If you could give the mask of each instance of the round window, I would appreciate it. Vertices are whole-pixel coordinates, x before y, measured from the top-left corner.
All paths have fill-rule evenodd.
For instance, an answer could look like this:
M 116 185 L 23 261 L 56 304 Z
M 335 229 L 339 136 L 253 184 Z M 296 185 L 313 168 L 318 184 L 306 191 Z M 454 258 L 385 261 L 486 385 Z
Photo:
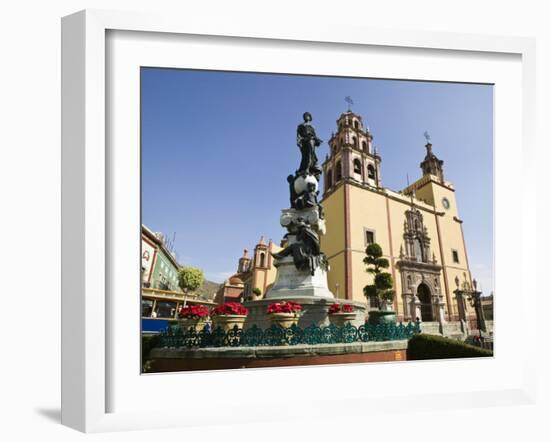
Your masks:
M 449 209 L 450 207 L 450 203 L 449 201 L 445 196 L 442 200 L 442 204 L 445 209 Z

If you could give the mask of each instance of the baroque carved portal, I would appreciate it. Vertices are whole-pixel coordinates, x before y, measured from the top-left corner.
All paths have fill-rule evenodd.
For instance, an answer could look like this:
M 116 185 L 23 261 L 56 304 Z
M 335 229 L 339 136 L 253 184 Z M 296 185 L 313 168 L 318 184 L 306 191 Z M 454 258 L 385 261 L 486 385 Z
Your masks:
M 404 233 L 403 237 L 405 246 L 405 257 L 409 260 L 413 260 L 417 262 L 429 262 L 431 257 L 430 254 L 430 245 L 431 241 L 426 227 L 424 226 L 422 213 L 416 208 L 412 208 L 405 212 Z
M 402 292 L 405 320 L 418 318 L 424 322 L 437 320 L 441 320 L 440 309 L 445 305 L 441 292 L 441 267 L 437 262 L 434 254 L 430 256 L 431 252 L 430 246 L 431 242 L 427 229 L 424 225 L 422 213 L 417 208 L 413 207 L 405 212 L 404 232 L 403 236 L 405 248 L 401 247 L 400 258 L 397 265 L 400 270 L 402 287 Z

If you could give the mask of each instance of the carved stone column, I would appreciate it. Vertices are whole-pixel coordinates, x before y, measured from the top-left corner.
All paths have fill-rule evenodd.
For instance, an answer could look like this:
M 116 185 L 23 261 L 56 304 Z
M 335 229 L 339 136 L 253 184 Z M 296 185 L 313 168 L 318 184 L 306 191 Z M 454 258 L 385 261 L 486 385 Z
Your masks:
M 445 309 L 444 311 L 445 304 L 441 297 L 437 296 L 436 295 L 434 303 L 435 317 L 439 323 L 443 325 L 445 322 Z
M 417 296 L 417 292 L 416 287 L 412 287 L 412 293 L 410 305 L 411 317 L 412 320 L 416 320 L 416 318 L 420 318 L 421 320 L 421 303 Z
M 457 289 L 455 292 L 457 303 L 459 316 L 459 320 L 462 321 L 467 321 L 466 312 L 465 299 L 465 295 L 463 291 Z
M 410 293 L 403 293 L 402 298 L 403 296 L 404 321 L 405 320 L 415 319 L 416 318 L 412 318 L 411 311 L 411 305 L 410 305 L 412 298 L 412 294 Z
M 468 334 L 469 330 L 469 327 L 466 315 L 466 304 L 465 293 L 457 288 L 454 292 L 456 297 L 457 303 L 458 308 L 459 320 L 461 324 L 461 329 L 464 334 Z

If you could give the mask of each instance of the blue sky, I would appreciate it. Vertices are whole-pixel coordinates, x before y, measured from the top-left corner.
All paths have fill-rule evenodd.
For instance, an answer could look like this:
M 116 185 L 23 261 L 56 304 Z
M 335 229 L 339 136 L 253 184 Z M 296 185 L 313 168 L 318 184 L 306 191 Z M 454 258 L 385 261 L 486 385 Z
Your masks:
M 467 245 L 472 274 L 481 282 L 484 295 L 492 291 L 493 209 L 493 87 L 488 85 L 306 76 L 142 68 L 142 220 L 145 225 L 170 237 L 176 232 L 175 248 L 180 264 L 202 267 L 208 279 L 219 283 L 235 271 L 244 247 L 252 249 L 262 235 L 278 243 L 286 231 L 279 225 L 280 209 L 288 207 L 288 188 L 285 177 L 297 168 L 300 156 L 296 144 L 295 131 L 304 111 L 311 111 L 318 136 L 324 141 L 317 156 L 322 160 L 328 151 L 327 141 L 336 129 L 336 119 L 348 108 L 344 98 L 349 95 L 354 99 L 353 111 L 361 115 L 374 136 L 374 143 L 382 158 L 381 175 L 384 186 L 397 191 L 406 187 L 408 173 L 411 182 L 422 176 L 419 164 L 425 156 L 424 130 L 430 132 L 434 153 L 444 161 L 445 178 L 454 184 Z

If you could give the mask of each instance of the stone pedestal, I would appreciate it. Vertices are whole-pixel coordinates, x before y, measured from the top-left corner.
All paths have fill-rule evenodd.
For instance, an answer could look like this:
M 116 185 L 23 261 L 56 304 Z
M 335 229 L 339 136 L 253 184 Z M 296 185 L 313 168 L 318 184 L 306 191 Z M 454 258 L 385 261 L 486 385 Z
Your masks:
M 265 298 L 273 301 L 286 299 L 291 300 L 304 297 L 314 297 L 319 298 L 334 299 L 334 296 L 328 288 L 326 271 L 322 267 L 318 267 L 315 271 L 313 275 L 309 271 L 296 269 L 293 259 L 290 255 L 277 261 L 277 275 L 274 283 L 272 287 L 267 293 Z
M 357 327 L 365 323 L 367 305 L 361 302 L 338 299 L 322 298 L 310 296 L 293 296 L 292 300 L 300 304 L 304 309 L 298 323 L 299 327 L 304 328 L 313 324 L 320 326 L 328 326 L 330 323 L 328 316 L 328 310 L 334 302 L 350 304 L 354 306 L 354 310 L 357 314 L 355 319 L 351 324 Z M 255 325 L 263 329 L 269 328 L 271 324 L 267 314 L 267 306 L 271 303 L 279 301 L 275 299 L 262 299 L 264 300 L 244 302 L 244 305 L 250 310 L 244 325 L 245 330 Z

